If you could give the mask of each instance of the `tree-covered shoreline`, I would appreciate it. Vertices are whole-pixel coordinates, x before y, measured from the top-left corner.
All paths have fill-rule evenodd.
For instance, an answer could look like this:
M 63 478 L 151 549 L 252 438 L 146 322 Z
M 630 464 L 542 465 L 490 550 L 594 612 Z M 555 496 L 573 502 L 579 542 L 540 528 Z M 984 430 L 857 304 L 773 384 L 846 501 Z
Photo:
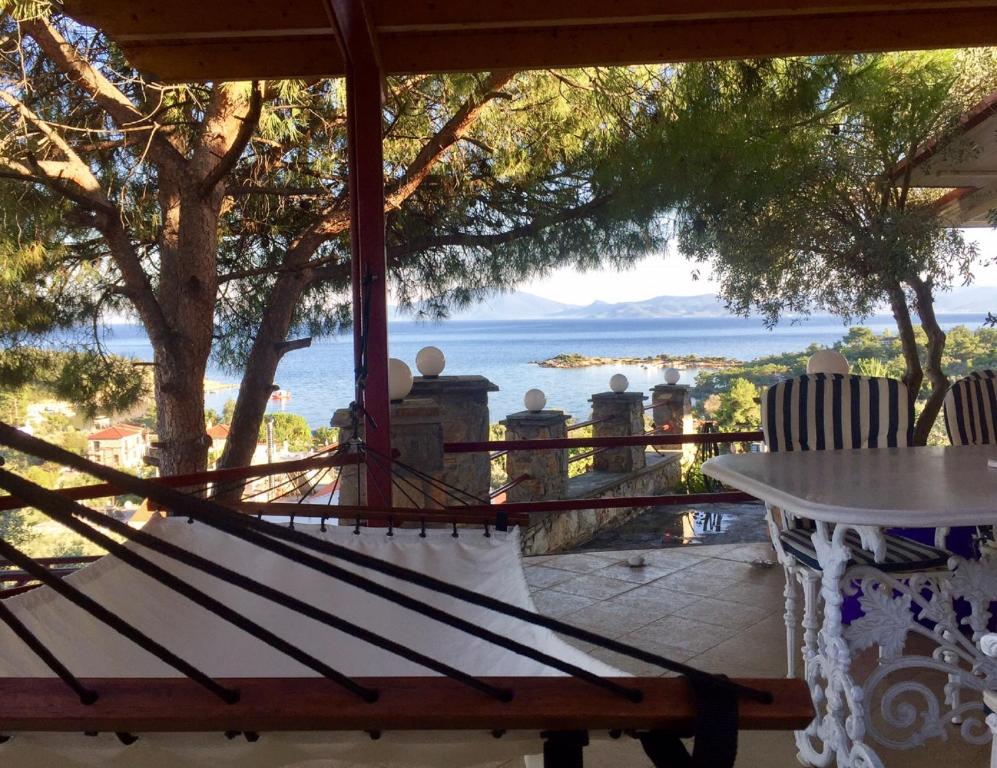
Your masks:
M 764 356 L 720 369 L 700 371 L 691 390 L 695 403 L 696 414 L 700 419 L 712 421 L 722 431 L 756 429 L 761 425 L 758 398 L 762 389 L 778 380 L 805 374 L 808 357 L 823 347 L 812 343 L 805 350 Z M 832 346 L 849 361 L 853 373 L 870 376 L 883 376 L 900 379 L 905 369 L 905 359 L 901 340 L 896 333 L 885 331 L 879 334 L 866 327 L 856 326 L 849 329 L 843 338 Z M 971 371 L 997 368 L 997 328 L 984 326 L 974 330 L 960 324 L 947 331 L 947 341 L 940 366 L 953 383 Z M 929 444 L 946 443 L 942 421 L 938 417 L 929 436 Z M 916 408 L 919 413 L 930 395 L 931 385 L 925 380 L 919 390 Z M 927 355 L 927 340 L 923 329 L 915 328 L 919 355 Z

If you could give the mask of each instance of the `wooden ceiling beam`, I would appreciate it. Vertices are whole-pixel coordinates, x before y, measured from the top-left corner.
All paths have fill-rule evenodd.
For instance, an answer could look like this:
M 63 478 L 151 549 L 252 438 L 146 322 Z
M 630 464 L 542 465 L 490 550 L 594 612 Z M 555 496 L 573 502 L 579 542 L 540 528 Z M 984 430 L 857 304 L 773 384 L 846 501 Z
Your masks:
M 132 43 L 122 45 L 126 58 L 139 71 L 165 82 L 187 82 L 282 79 L 345 76 L 346 66 L 334 36 L 330 35 L 311 38 L 304 37 L 280 40 L 236 40 L 230 39 L 206 41 L 170 42 L 160 44 Z
M 700 20 L 726 20 L 757 17 L 769 18 L 836 15 L 859 15 L 883 12 L 906 12 L 922 10 L 950 10 L 995 7 L 995 0 L 611 0 L 543 0 L 505 0 L 499 3 L 479 2 L 470 4 L 464 0 L 436 0 L 431 4 L 414 3 L 409 0 L 369 0 L 378 32 L 421 32 L 451 29 L 527 27 L 541 26 L 552 27 Z
M 804 55 L 977 46 L 997 43 L 997 6 L 979 9 L 872 14 L 850 16 L 702 21 L 553 29 L 533 28 L 493 30 L 462 30 L 449 32 L 380 34 L 386 72 L 395 73 L 486 70 L 500 68 L 553 68 Z
M 608 4 L 605 0 L 511 0 L 469 3 L 464 0 L 438 0 L 430 4 L 399 0 L 372 0 L 368 4 L 372 21 L 378 32 L 429 32 L 462 29 L 597 26 L 643 23 L 821 16 L 860 16 L 886 12 L 951 11 L 997 7 L 997 0 L 797 0 L 614 0 Z M 265 0 L 218 0 L 208 3 L 198 0 L 130 0 L 126 3 L 97 0 L 65 0 L 65 8 L 74 18 L 102 28 L 119 41 L 185 40 L 212 37 L 269 37 L 294 34 L 314 34 L 329 30 L 330 23 L 325 6 L 339 7 L 339 14 L 355 3 L 338 0 L 303 0 L 276 3 Z
M 388 74 L 477 71 L 501 68 L 552 68 L 780 56 L 973 46 L 997 43 L 997 2 L 990 7 L 956 10 L 838 16 L 676 22 L 595 27 L 456 30 L 422 33 L 382 33 L 376 36 L 383 70 Z M 311 36 L 297 35 L 265 39 L 224 39 L 123 43 L 126 56 L 139 69 L 170 81 L 336 76 L 345 74 L 345 62 L 337 51 L 333 34 Z
M 243 33 L 268 34 L 299 30 L 319 30 L 331 26 L 322 0 L 297 0 L 293 2 L 275 2 L 271 0 L 213 0 L 206 2 L 202 0 L 130 0 L 123 2 L 116 0 L 64 0 L 65 11 L 75 19 L 102 29 L 118 40 L 147 40 L 168 37 L 181 37 L 190 33 Z

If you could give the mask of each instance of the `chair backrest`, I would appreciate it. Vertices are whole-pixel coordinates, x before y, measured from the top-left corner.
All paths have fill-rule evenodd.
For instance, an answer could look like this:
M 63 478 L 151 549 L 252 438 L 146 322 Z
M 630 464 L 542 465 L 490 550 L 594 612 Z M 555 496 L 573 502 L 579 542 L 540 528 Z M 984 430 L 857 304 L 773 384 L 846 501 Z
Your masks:
M 906 386 L 898 380 L 879 377 L 817 373 L 781 381 L 766 389 L 761 400 L 762 426 L 766 445 L 770 451 L 817 450 L 909 446 L 913 444 L 914 404 Z
M 944 415 L 946 427 L 950 441 L 954 445 L 970 445 L 997 444 L 997 372 L 991 370 L 975 371 L 954 383 L 947 394 L 944 403 Z

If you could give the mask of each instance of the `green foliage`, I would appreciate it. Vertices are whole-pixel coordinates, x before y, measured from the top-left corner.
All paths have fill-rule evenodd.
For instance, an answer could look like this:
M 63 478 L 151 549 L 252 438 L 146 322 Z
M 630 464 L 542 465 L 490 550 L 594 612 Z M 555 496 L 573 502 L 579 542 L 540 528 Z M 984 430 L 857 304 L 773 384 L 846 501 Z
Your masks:
M 821 57 L 687 65 L 676 82 L 676 113 L 654 133 L 653 155 L 663 197 L 674 203 L 679 250 L 696 261 L 709 262 L 730 310 L 742 314 L 757 312 L 773 323 L 785 312 L 802 313 L 823 310 L 846 318 L 866 316 L 899 282 L 919 277 L 938 287 L 968 277 L 978 252 L 939 219 L 935 208 L 897 170 L 916 147 L 945 133 L 967 107 L 997 87 L 992 67 L 981 77 L 980 63 L 963 53 L 944 51 L 843 57 Z
M 497 488 L 508 482 L 507 465 L 507 457 L 505 455 L 491 461 L 490 466 L 490 483 L 492 489 Z M 506 430 L 505 426 L 499 423 L 494 423 L 489 425 L 489 441 L 500 441 L 506 439 Z
M 891 372 L 888 366 L 884 361 L 871 358 L 859 358 L 851 368 L 852 372 L 858 375 L 870 377 L 890 377 Z
M 228 399 L 224 404 L 220 423 L 227 424 L 231 424 L 235 409 L 236 403 L 236 399 Z
M 143 374 L 126 358 L 83 351 L 63 351 L 33 347 L 16 346 L 5 349 L 0 348 L 0 385 L 8 390 L 6 398 L 0 402 L 0 407 L 11 415 L 16 414 L 18 401 L 15 392 L 29 385 L 80 408 L 91 417 L 99 412 L 111 414 L 130 409 L 144 398 L 149 390 L 148 382 Z
M 313 445 L 317 447 L 332 445 L 338 443 L 339 432 L 338 428 L 322 426 L 312 431 Z
M 0 540 L 19 547 L 30 537 L 30 531 L 25 513 L 21 510 L 11 510 L 9 511 L 0 511 Z
M 304 451 L 310 449 L 313 444 L 312 433 L 305 418 L 297 414 L 282 412 L 266 416 L 260 428 L 259 440 L 266 440 L 267 432 L 267 422 L 272 422 L 273 426 L 274 439 L 278 446 L 286 443 L 291 451 Z
M 805 372 L 807 359 L 821 347 L 813 343 L 805 351 L 764 356 L 748 362 L 739 362 L 719 370 L 704 370 L 699 373 L 692 391 L 698 415 L 716 422 L 720 431 L 758 428 L 759 407 L 754 401 L 759 389 L 782 379 L 801 375 Z M 878 335 L 867 327 L 852 327 L 834 347 L 849 361 L 852 372 L 860 375 L 899 378 L 904 374 L 903 354 L 899 337 L 887 330 Z M 997 329 L 985 325 L 975 330 L 960 325 L 950 329 L 942 366 L 947 375 L 954 380 L 974 370 L 997 368 Z M 932 444 L 946 444 L 940 420 L 931 439 L 939 442 Z M 919 414 L 930 391 L 926 383 L 919 394 L 917 409 Z M 924 333 L 918 328 L 917 336 L 921 357 L 926 354 Z
M 717 406 L 709 416 L 716 425 L 719 432 L 756 430 L 760 427 L 760 406 L 758 402 L 759 390 L 757 386 L 743 377 L 736 377 L 731 380 L 727 391 L 719 394 Z
M 592 448 L 570 448 L 568 452 L 569 461 L 568 468 L 568 472 L 569 478 L 591 471 L 594 465 L 594 460 L 592 456 L 587 456 L 584 458 L 572 460 L 574 457 L 592 453 Z M 594 425 L 591 425 L 570 431 L 569 436 L 573 438 L 589 438 L 593 436 Z

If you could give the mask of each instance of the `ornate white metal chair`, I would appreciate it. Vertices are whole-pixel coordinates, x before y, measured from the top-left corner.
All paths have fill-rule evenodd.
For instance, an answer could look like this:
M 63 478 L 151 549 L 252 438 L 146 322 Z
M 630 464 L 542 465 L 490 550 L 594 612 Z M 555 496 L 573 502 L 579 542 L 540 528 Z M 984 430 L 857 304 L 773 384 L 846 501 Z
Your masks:
M 993 735 L 993 743 L 991 749 L 991 755 L 990 768 L 997 768 L 997 690 L 985 691 L 983 697 L 985 705 L 989 711 L 986 721 L 990 728 Z M 981 640 L 981 648 L 984 653 L 992 658 L 997 658 L 997 633 L 984 636 Z
M 770 451 L 815 451 L 906 446 L 912 445 L 914 417 L 913 399 L 904 383 L 893 379 L 819 372 L 781 381 L 767 389 L 762 398 L 762 424 L 766 447 Z M 787 635 L 787 677 L 796 677 L 797 627 L 797 583 L 803 588 L 803 653 L 805 661 L 816 652 L 817 632 L 820 626 L 820 570 L 810 528 L 806 521 L 797 520 L 784 511 L 769 507 L 767 517 L 772 542 L 786 574 L 784 617 Z M 845 536 L 855 562 L 875 566 L 885 572 L 904 574 L 945 567 L 950 554 L 943 549 L 894 534 L 885 535 L 885 558 L 876 563 L 873 554 L 863 549 L 857 533 L 851 531 Z
M 997 445 L 997 370 L 982 370 L 972 372 L 952 385 L 944 400 L 944 421 L 951 445 Z M 975 532 L 981 545 L 995 547 L 994 529 L 987 525 Z

